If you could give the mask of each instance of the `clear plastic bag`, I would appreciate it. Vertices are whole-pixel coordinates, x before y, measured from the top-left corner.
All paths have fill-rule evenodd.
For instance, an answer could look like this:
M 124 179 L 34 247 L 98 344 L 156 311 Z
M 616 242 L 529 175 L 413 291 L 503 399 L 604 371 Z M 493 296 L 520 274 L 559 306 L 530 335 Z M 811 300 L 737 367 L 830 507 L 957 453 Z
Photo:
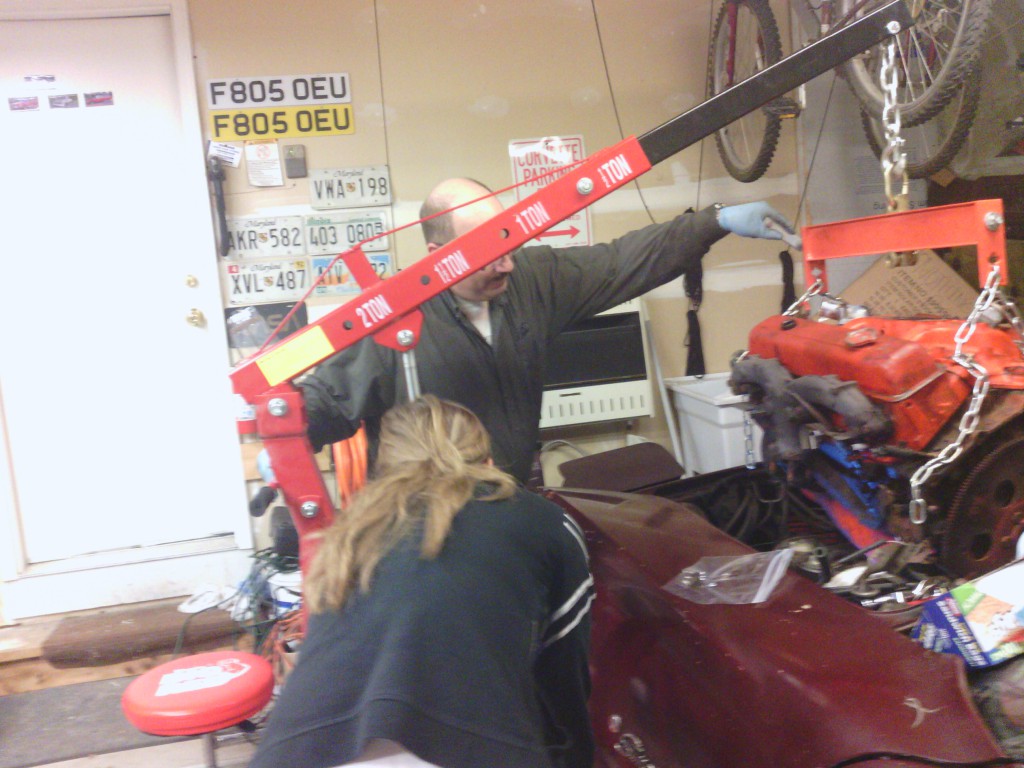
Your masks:
M 665 585 L 663 589 L 698 604 L 750 604 L 764 602 L 774 591 L 789 565 L 793 554 L 790 548 L 775 551 L 736 556 L 718 556 L 704 557 L 682 571 Z

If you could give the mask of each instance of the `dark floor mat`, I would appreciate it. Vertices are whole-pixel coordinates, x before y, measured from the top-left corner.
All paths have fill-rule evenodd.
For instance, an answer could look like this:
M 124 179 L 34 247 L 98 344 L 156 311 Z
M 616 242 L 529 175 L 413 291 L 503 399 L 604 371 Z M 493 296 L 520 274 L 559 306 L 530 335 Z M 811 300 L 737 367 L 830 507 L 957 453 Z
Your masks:
M 108 753 L 182 740 L 195 737 L 159 737 L 141 733 L 126 720 L 120 705 L 122 693 L 133 678 L 128 677 L 56 687 L 0 697 L 0 768 L 23 768 L 92 755 Z

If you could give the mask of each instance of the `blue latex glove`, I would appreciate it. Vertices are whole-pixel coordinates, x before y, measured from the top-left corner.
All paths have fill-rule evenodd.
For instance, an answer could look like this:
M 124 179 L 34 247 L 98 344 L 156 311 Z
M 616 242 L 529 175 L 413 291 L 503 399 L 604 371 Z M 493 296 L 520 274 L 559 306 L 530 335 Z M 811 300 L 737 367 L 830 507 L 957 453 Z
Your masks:
M 258 453 L 256 462 L 258 471 L 265 484 L 272 485 L 276 483 L 276 478 L 273 470 L 268 452 L 264 449 Z
M 803 248 L 801 238 L 795 234 L 793 227 L 782 215 L 765 202 L 754 202 L 739 205 L 722 207 L 717 215 L 719 225 L 724 229 L 744 237 L 784 240 L 788 245 L 797 249 Z

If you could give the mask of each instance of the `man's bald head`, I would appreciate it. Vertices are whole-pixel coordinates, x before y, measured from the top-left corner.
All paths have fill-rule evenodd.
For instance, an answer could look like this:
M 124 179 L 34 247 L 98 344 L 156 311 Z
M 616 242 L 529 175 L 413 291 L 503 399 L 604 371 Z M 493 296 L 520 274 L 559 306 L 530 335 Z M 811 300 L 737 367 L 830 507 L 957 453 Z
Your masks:
M 492 218 L 505 210 L 489 188 L 477 181 L 467 178 L 452 178 L 439 183 L 429 194 L 421 207 L 420 219 L 432 218 L 422 223 L 424 235 L 429 253 L 433 251 Z M 498 296 L 507 289 L 509 274 L 514 270 L 514 263 L 511 255 L 505 255 L 479 270 L 450 288 L 457 296 L 475 302 L 487 301 Z
M 443 245 L 503 210 L 490 189 L 478 181 L 468 178 L 452 178 L 441 182 L 429 193 L 420 210 L 420 219 L 430 219 L 422 223 L 425 240 L 428 246 L 438 246 Z M 481 202 L 458 208 L 474 200 Z

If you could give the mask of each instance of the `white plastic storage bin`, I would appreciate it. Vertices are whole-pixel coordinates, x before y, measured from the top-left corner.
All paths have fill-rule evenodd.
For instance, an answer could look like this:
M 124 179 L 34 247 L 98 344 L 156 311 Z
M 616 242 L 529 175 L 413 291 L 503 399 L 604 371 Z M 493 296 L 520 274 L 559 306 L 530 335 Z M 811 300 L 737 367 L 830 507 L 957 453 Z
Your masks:
M 666 379 L 665 384 L 671 391 L 678 419 L 686 477 L 747 464 L 743 409 L 736 406 L 745 402 L 745 396 L 732 394 L 728 384 L 729 373 L 716 373 L 698 377 L 690 376 Z M 752 421 L 754 457 L 755 461 L 761 461 L 762 430 Z

